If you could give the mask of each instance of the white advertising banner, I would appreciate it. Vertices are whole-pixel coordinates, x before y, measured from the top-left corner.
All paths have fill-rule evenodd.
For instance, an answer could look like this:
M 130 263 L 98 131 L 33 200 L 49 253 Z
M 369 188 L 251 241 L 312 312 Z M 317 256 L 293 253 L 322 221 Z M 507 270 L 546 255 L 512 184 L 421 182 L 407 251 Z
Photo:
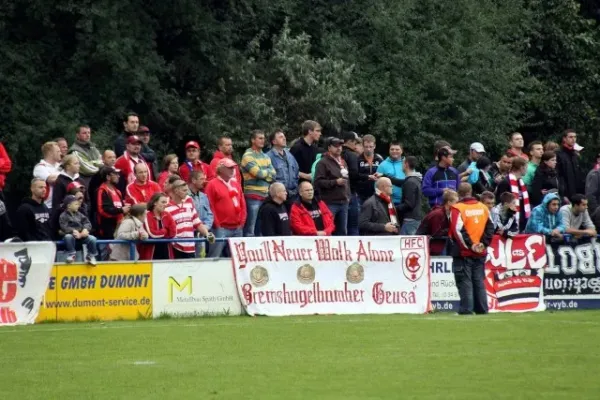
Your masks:
M 242 309 L 231 269 L 231 260 L 218 259 L 196 259 L 153 263 L 153 282 L 152 286 L 153 296 L 153 314 L 155 318 L 165 314 L 176 316 L 229 315 L 242 315 Z
M 452 269 L 453 262 L 452 257 L 431 257 L 430 265 L 431 273 L 431 280 L 432 294 L 431 298 L 432 302 L 440 301 L 444 302 L 451 301 L 459 302 L 459 295 L 456 287 L 455 278 Z
M 33 324 L 37 318 L 42 300 L 49 282 L 56 251 L 55 243 L 50 242 L 30 242 L 26 243 L 0 243 L 0 326 L 7 325 Z
M 366 237 L 296 237 L 270 237 L 230 238 L 229 242 L 238 291 L 243 305 L 249 315 L 265 315 L 274 316 L 320 314 L 376 314 L 399 313 L 426 313 L 430 307 L 430 278 L 428 240 L 426 236 Z

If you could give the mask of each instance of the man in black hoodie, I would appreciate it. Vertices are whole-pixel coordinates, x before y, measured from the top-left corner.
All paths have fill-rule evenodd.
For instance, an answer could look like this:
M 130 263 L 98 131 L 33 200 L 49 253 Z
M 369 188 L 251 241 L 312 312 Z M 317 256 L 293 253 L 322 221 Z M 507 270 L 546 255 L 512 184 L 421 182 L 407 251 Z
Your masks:
M 561 149 L 556 153 L 557 161 L 556 169 L 558 173 L 560 184 L 560 192 L 566 200 L 570 199 L 573 195 L 585 193 L 585 175 L 582 174 L 579 163 L 579 158 L 574 149 L 577 138 L 576 132 L 572 129 L 566 129 L 563 134 Z
M 23 242 L 32 241 L 51 241 L 51 234 L 48 223 L 50 217 L 48 208 L 44 203 L 44 198 L 47 190 L 45 181 L 35 177 L 31 182 L 30 191 L 31 189 L 31 198 L 25 198 L 22 204 L 17 210 L 15 223 L 18 236 Z
M 114 150 L 118 158 L 123 155 L 126 149 L 126 143 L 128 137 L 136 134 L 139 128 L 139 117 L 135 112 L 130 112 L 125 115 L 123 122 L 124 131 L 116 137 L 114 144 Z
M 276 182 L 269 187 L 269 197 L 264 201 L 259 210 L 258 215 L 258 219 L 260 220 L 261 236 L 292 236 L 289 217 L 285 203 L 287 198 L 287 192 L 285 187 L 282 183 Z
M 363 142 L 356 132 L 349 132 L 344 135 L 344 142 L 342 152 L 342 156 L 348 167 L 349 181 L 351 194 L 348 211 L 347 230 L 347 236 L 358 236 L 359 232 L 358 225 L 360 210 L 360 203 L 357 191 L 360 179 L 359 170 L 359 163 L 358 159 L 359 155 L 357 151 L 357 145 Z
M 397 206 L 398 215 L 403 222 L 400 232 L 401 235 L 414 235 L 418 228 L 422 219 L 421 200 L 422 174 L 416 171 L 417 159 L 413 156 L 409 156 L 404 159 L 403 168 L 405 175 L 405 180 L 403 186 L 403 194 L 401 204 Z

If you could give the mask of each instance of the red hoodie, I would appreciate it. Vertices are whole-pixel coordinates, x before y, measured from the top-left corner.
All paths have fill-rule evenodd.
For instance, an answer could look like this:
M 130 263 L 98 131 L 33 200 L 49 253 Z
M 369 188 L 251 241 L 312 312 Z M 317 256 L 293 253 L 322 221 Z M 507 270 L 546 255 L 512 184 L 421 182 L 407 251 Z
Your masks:
M 0 190 L 4 190 L 3 189 L 5 185 L 6 175 L 11 172 L 12 167 L 12 163 L 5 148 L 0 141 Z
M 237 229 L 245 225 L 247 215 L 246 210 L 246 205 L 243 192 L 239 182 L 233 180 L 229 180 L 237 191 L 237 194 L 233 193 L 221 179 L 217 178 L 209 182 L 206 187 L 205 192 L 209 200 L 210 205 L 214 215 L 214 222 L 213 226 L 216 228 Z M 233 198 L 237 199 L 237 207 L 234 205 Z
M 216 171 L 219 161 L 220 161 L 225 158 L 228 158 L 233 159 L 230 157 L 225 156 L 222 152 L 218 150 L 214 153 L 213 158 L 210 163 L 210 168 L 213 175 L 211 179 L 216 177 Z M 242 179 L 242 174 L 238 164 L 235 169 L 235 173 L 233 176 L 241 185 Z

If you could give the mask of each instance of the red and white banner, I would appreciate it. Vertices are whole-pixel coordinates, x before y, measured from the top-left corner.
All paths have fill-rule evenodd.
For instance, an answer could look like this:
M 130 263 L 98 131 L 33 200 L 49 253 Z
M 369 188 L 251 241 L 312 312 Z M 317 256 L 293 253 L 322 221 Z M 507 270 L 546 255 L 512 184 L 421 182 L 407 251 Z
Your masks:
M 265 315 L 274 316 L 320 314 L 376 314 L 399 313 L 426 313 L 430 307 L 430 280 L 428 238 L 423 236 L 367 237 L 297 237 L 270 237 L 230 238 L 229 243 L 236 282 L 242 303 L 249 315 Z
M 49 282 L 57 247 L 51 242 L 29 242 L 27 243 L 1 243 L 0 248 L 0 326 L 7 325 L 33 324 L 37 318 L 42 300 Z
M 495 234 L 488 251 L 485 267 L 485 283 L 488 296 L 489 312 L 511 312 L 544 311 L 545 307 L 543 295 L 543 278 L 544 268 L 547 263 L 547 255 L 544 235 L 518 235 L 513 238 L 505 239 Z

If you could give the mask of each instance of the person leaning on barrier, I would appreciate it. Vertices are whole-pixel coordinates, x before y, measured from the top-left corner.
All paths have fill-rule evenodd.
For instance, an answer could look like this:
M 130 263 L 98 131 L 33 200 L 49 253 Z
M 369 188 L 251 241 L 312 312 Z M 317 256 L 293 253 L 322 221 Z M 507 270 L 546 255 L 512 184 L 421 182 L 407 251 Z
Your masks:
M 65 197 L 63 204 L 65 210 L 60 216 L 59 222 L 61 234 L 64 235 L 64 240 L 67 253 L 66 263 L 69 264 L 75 262 L 76 252 L 76 246 L 80 243 L 86 245 L 87 249 L 87 253 L 86 260 L 88 264 L 95 266 L 97 253 L 96 240 L 95 236 L 90 234 L 92 227 L 88 218 L 83 214 L 79 212 L 81 202 L 76 199 L 72 194 Z
M 275 182 L 269 186 L 269 197 L 267 197 L 261 206 L 258 213 L 258 219 L 260 222 L 260 236 L 291 236 L 290 221 L 286 206 L 287 192 L 285 185 L 279 182 Z
M 595 237 L 597 233 L 588 211 L 588 201 L 583 194 L 576 194 L 570 197 L 571 204 L 568 204 L 561 207 L 559 211 L 559 215 L 565 228 L 565 233 L 572 235 L 574 239 L 579 239 L 585 236 L 590 237 Z
M 531 216 L 527 223 L 524 233 L 535 234 L 542 234 L 548 236 L 551 242 L 562 241 L 566 228 L 562 221 L 562 219 L 558 213 L 560 205 L 560 197 L 555 193 L 549 193 L 544 196 L 543 202 L 532 210 Z
M 307 181 L 301 181 L 299 187 L 299 191 L 300 199 L 292 205 L 290 213 L 290 226 L 294 235 L 311 236 L 330 236 L 334 232 L 335 228 L 332 214 L 326 204 L 322 201 L 317 200 L 314 196 L 314 190 L 312 184 Z
M 442 197 L 442 205 L 434 208 L 425 216 L 416 232 L 417 235 L 425 235 L 430 236 L 430 255 L 444 255 L 448 254 L 449 236 L 449 226 L 450 211 L 452 207 L 458 200 L 458 194 L 452 190 L 446 190 Z
M 362 206 L 359 221 L 359 226 L 361 235 L 369 236 L 378 235 L 396 235 L 399 231 L 399 226 L 395 207 L 391 197 L 393 192 L 393 186 L 390 179 L 382 177 L 377 180 L 375 194 L 365 201 Z
M 144 220 L 144 228 L 150 239 L 170 239 L 175 237 L 177 232 L 176 224 L 170 213 L 166 212 L 165 210 L 169 202 L 169 197 L 163 193 L 155 193 L 147 204 L 147 211 Z M 153 260 L 174 259 L 172 244 L 166 243 L 143 243 L 138 246 L 139 256 L 140 260 Z
M 514 194 L 509 192 L 504 192 L 500 197 L 500 203 L 491 210 L 491 218 L 494 225 L 495 233 L 504 237 L 504 238 L 516 236 L 519 232 L 517 219 L 516 216 L 518 204 L 518 201 Z
M 146 204 L 137 204 L 132 206 L 129 214 L 120 223 L 115 233 L 115 239 L 120 240 L 146 240 L 149 236 L 144 227 L 144 223 L 146 211 Z M 126 244 L 110 244 L 111 251 L 110 256 L 110 261 L 130 260 L 130 245 Z M 139 260 L 139 254 L 136 247 L 134 260 Z

